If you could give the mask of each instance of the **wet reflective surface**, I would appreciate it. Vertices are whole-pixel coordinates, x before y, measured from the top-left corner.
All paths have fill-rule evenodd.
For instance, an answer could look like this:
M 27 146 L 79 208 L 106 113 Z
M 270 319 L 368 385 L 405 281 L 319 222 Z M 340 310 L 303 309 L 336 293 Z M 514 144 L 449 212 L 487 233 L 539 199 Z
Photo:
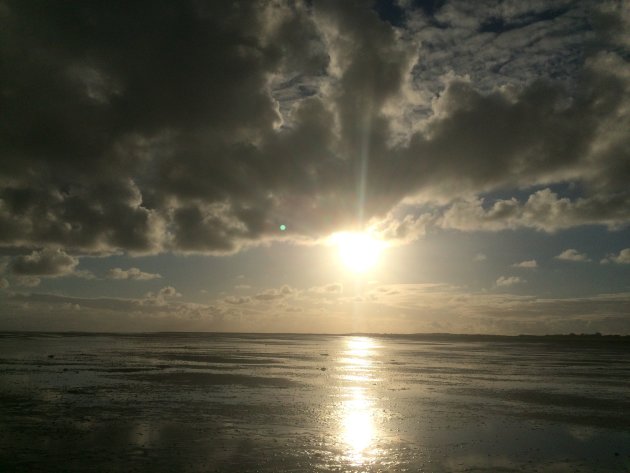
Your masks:
M 178 471 L 195 472 L 218 471 L 307 471 L 546 472 L 630 472 L 630 348 L 627 343 L 504 339 L 490 341 L 474 338 L 248 335 L 167 335 L 139 336 L 23 334 L 0 334 L 0 471 Z
M 346 349 L 343 353 L 340 363 L 341 379 L 345 382 L 341 396 L 341 404 L 337 415 L 341 419 L 339 431 L 345 445 L 344 460 L 351 465 L 358 466 L 374 463 L 378 460 L 379 452 L 375 447 L 376 442 L 381 436 L 375 419 L 377 414 L 376 402 L 369 384 L 375 384 L 373 355 L 377 345 L 372 338 L 364 337 L 350 337 L 345 339 Z

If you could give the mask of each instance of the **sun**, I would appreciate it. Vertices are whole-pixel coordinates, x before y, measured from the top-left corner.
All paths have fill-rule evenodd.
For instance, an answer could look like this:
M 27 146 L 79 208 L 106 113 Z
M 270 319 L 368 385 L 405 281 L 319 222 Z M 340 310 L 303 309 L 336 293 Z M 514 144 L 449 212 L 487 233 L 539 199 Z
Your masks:
M 339 256 L 341 261 L 346 268 L 355 273 L 365 273 L 376 265 L 382 252 L 386 246 L 385 242 L 379 240 L 364 232 L 342 232 L 332 235 L 332 242 L 338 247 Z

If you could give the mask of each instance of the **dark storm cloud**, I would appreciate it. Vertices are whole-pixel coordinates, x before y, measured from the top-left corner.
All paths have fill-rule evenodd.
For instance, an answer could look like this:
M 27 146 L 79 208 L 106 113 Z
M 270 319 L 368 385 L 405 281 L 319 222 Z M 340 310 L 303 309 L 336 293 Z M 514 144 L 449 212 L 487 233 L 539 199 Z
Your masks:
M 407 241 L 429 224 L 466 229 L 529 226 L 546 230 L 596 223 L 618 228 L 630 220 L 627 185 L 630 175 L 628 100 L 630 74 L 625 53 L 628 42 L 615 1 L 596 8 L 589 2 L 489 2 L 472 10 L 463 2 L 440 2 L 430 9 L 410 6 L 398 10 L 368 1 L 262 2 L 2 2 L 0 12 L 0 244 L 7 251 L 63 247 L 67 253 L 87 253 L 185 251 L 224 253 L 271 239 L 313 239 L 372 218 L 394 238 Z M 481 193 L 571 181 L 580 182 L 585 195 L 567 203 L 562 196 L 535 194 L 525 203 L 506 200 L 490 210 L 474 199 Z M 390 211 L 403 202 L 455 204 L 421 219 Z M 569 208 L 560 226 L 549 208 Z M 21 255 L 11 265 L 26 268 Z M 280 223 L 288 225 L 288 231 L 278 234 Z
M 3 77 L 2 92 L 3 125 L 0 131 L 3 181 L 2 207 L 3 241 L 10 245 L 22 240 L 37 245 L 62 242 L 70 247 L 100 251 L 112 248 L 147 252 L 162 244 L 154 232 L 164 217 L 155 182 L 167 181 L 177 196 L 179 175 L 192 169 L 204 173 L 212 189 L 213 168 L 196 169 L 195 157 L 180 149 L 172 159 L 181 163 L 180 170 L 165 166 L 155 154 L 156 147 L 167 148 L 184 134 L 211 131 L 231 138 L 237 133 L 258 133 L 272 127 L 278 116 L 265 89 L 265 71 L 278 60 L 279 53 L 260 43 L 261 19 L 257 17 L 258 6 L 251 3 L 241 7 L 214 2 L 204 7 L 191 3 L 179 6 L 167 2 L 87 4 L 34 2 L 9 2 L 4 10 L 2 34 Z M 203 152 L 207 162 L 222 152 L 209 144 Z
M 400 166 L 395 177 L 398 182 L 408 184 L 410 193 L 417 189 L 430 188 L 435 195 L 445 197 L 467 191 L 474 192 L 513 187 L 527 187 L 535 183 L 556 182 L 579 178 L 596 187 L 598 179 L 609 179 L 608 191 L 624 191 L 623 186 L 615 184 L 607 166 L 623 167 L 624 154 L 592 153 L 593 143 L 606 137 L 625 144 L 628 136 L 609 136 L 609 130 L 599 128 L 604 117 L 611 117 L 621 112 L 619 99 L 627 92 L 627 79 L 598 70 L 596 77 L 586 79 L 582 84 L 586 89 L 583 96 L 569 96 L 563 86 L 535 82 L 515 95 L 501 90 L 486 96 L 478 92 L 470 82 L 452 81 L 434 105 L 434 118 L 428 123 L 426 134 L 416 134 L 400 155 Z

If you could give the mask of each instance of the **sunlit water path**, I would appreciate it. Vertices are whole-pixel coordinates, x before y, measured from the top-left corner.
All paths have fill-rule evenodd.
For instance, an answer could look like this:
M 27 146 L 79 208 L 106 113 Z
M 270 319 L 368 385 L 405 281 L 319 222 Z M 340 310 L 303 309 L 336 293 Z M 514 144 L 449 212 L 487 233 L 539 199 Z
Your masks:
M 456 472 L 493 471 L 574 472 L 630 472 L 630 356 L 628 344 L 526 341 L 517 339 L 498 341 L 467 338 L 276 335 L 201 335 L 183 334 L 124 336 L 100 335 L 2 334 L 0 338 L 0 471 L 20 472 L 81 471 L 221 472 L 396 471 Z
M 344 453 L 343 460 L 354 466 L 359 466 L 375 463 L 378 459 L 380 451 L 374 446 L 380 438 L 377 422 L 377 400 L 372 387 L 379 381 L 374 374 L 376 370 L 373 359 L 377 346 L 373 339 L 365 337 L 351 337 L 346 339 L 347 347 L 340 360 L 340 378 L 344 384 L 340 395 L 341 399 L 338 416 L 341 422 L 340 431 L 347 450 Z

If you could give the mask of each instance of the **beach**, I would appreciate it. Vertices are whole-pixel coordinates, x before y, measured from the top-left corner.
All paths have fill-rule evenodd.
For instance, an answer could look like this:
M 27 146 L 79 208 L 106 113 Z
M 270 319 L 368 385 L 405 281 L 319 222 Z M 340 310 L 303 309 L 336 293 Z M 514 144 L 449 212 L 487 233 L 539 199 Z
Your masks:
M 2 333 L 0 343 L 0 472 L 105 472 L 116 471 L 159 472 L 390 472 L 630 472 L 630 346 L 627 341 L 538 337 L 235 334 L 92 334 Z

